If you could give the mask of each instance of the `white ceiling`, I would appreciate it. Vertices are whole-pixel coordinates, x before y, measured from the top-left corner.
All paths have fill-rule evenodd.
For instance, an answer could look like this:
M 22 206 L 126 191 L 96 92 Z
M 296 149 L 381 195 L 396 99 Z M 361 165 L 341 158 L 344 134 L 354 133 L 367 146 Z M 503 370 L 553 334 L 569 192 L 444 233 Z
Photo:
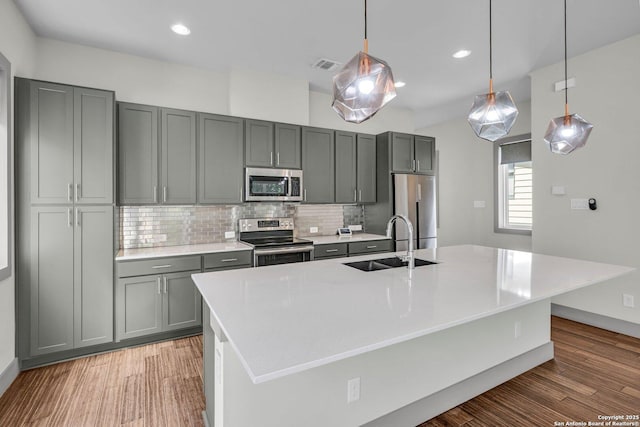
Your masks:
M 312 89 L 330 93 L 333 72 L 310 69 L 310 65 L 322 57 L 345 63 L 362 47 L 364 2 L 360 0 L 270 0 L 14 0 L 36 33 L 41 36 L 221 71 L 239 67 L 288 75 L 308 80 Z M 395 0 L 371 0 L 368 5 L 369 53 L 389 62 L 396 79 L 408 82 L 390 105 L 414 110 L 417 128 L 453 117 L 466 115 L 474 94 L 485 93 L 488 87 L 488 0 Z M 563 0 L 493 0 L 494 80 L 496 90 L 510 90 L 516 102 L 530 99 L 528 73 L 535 69 L 560 61 L 563 53 L 562 22 Z M 640 5 L 638 0 L 568 0 L 569 57 L 640 33 Z M 187 37 L 176 36 L 168 27 L 177 22 L 185 23 L 193 32 Z M 472 50 L 471 56 L 462 60 L 454 60 L 450 54 L 461 48 Z

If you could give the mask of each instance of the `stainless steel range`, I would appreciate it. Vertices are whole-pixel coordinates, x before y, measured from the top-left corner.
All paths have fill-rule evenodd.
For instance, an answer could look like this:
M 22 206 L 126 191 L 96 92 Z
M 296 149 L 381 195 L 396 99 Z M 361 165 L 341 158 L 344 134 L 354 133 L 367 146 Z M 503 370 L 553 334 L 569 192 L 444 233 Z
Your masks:
M 293 237 L 294 223 L 292 218 L 259 218 L 255 219 L 239 219 L 240 242 L 241 241 L 254 247 L 254 267 L 308 261 L 313 260 L 313 243 L 308 240 Z

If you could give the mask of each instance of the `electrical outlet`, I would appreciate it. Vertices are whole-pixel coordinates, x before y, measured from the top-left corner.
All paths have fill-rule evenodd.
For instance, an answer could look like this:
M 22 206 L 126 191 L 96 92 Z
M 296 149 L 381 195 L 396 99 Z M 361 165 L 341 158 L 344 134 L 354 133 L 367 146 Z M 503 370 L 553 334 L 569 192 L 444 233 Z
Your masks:
M 623 306 L 626 307 L 633 308 L 635 307 L 634 300 L 634 296 L 629 294 L 623 294 Z
M 473 203 L 474 208 L 485 208 L 486 206 L 486 202 L 483 200 L 475 200 Z
M 228 231 L 224 233 L 225 240 L 226 239 L 231 239 L 235 238 L 235 232 L 233 231 Z
M 318 227 L 310 227 L 310 231 L 308 232 L 313 233 L 317 233 L 318 231 Z
M 522 332 L 522 326 L 520 321 L 516 321 L 514 325 L 514 338 L 516 338 L 516 339 L 520 337 Z
M 360 376 L 352 379 L 348 380 L 347 385 L 347 402 L 350 403 L 360 400 Z
M 362 231 L 362 225 L 348 225 L 348 228 L 352 231 Z

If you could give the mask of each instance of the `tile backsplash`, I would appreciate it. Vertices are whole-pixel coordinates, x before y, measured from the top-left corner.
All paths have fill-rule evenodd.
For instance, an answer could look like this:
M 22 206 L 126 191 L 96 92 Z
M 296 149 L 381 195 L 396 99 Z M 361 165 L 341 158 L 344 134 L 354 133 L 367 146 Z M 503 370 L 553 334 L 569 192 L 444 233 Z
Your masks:
M 365 229 L 364 207 L 360 205 L 307 205 L 280 203 L 263 203 L 247 203 L 240 205 L 192 206 L 120 206 L 119 216 L 120 248 L 124 249 L 224 242 L 224 232 L 231 231 L 238 233 L 237 227 L 238 219 L 262 217 L 293 217 L 296 225 L 296 235 L 303 237 L 307 236 L 332 234 L 342 225 L 361 224 Z M 310 233 L 310 227 L 318 227 L 318 233 Z

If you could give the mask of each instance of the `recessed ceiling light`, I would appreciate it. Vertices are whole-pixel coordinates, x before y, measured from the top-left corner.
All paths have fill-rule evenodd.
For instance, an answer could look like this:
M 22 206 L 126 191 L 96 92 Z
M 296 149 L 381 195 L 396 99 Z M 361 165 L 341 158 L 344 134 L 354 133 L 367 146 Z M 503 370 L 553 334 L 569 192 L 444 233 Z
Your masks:
M 401 88 L 405 86 L 406 86 L 406 82 L 402 81 L 396 81 L 395 83 L 395 87 L 397 88 Z
M 172 31 L 180 35 L 189 35 L 191 31 L 190 30 L 189 28 L 182 24 L 177 23 L 171 26 Z
M 454 53 L 452 56 L 457 59 L 461 59 L 466 57 L 470 55 L 471 53 L 471 51 L 469 50 L 463 49 Z

